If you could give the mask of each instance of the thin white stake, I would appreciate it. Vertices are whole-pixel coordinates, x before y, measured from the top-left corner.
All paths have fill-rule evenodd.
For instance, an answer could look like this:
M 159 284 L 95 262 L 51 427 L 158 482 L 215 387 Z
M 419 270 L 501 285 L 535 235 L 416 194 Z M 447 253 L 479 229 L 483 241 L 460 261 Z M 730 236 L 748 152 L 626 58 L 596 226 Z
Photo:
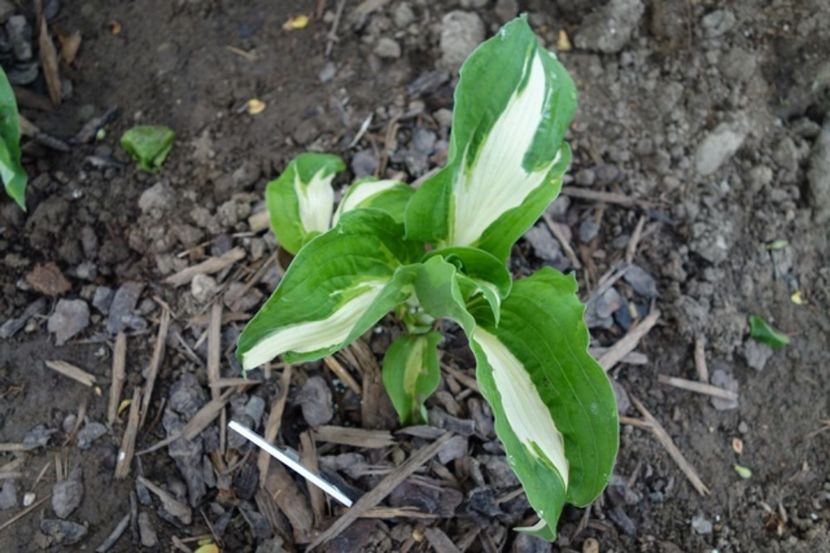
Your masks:
M 281 450 L 265 441 L 262 437 L 236 422 L 231 420 L 228 427 L 253 443 L 290 468 L 341 503 L 347 507 L 351 507 L 353 503 L 341 490 L 331 483 L 325 480 L 308 469 L 301 464 L 288 452 Z

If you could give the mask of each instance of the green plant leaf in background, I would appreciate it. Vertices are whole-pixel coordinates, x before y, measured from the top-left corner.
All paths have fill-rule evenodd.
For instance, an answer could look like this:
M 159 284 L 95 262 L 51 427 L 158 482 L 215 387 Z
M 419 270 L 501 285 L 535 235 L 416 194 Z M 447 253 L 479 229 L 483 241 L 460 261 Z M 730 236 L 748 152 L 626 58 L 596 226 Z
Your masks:
M 19 117 L 17 105 L 13 90 L 4 71 L 0 67 L 0 173 L 6 192 L 22 209 L 26 210 L 25 195 L 27 180 L 27 175 L 21 163 Z
M 344 170 L 345 165 L 341 158 L 332 154 L 304 153 L 294 158 L 278 178 L 268 183 L 266 190 L 266 201 L 272 228 L 278 241 L 285 250 L 296 255 L 303 246 L 315 237 L 331 229 L 331 222 L 334 205 L 334 190 L 331 183 L 336 174 Z
M 238 342 L 237 355 L 244 370 L 250 370 L 282 354 L 290 362 L 318 359 L 346 346 L 366 331 L 386 314 L 409 297 L 417 265 L 411 265 L 421 254 L 423 245 L 402 240 L 403 228 L 388 215 L 378 210 L 357 210 L 344 215 L 337 227 L 313 240 L 298 253 L 274 293 L 245 328 Z
M 443 336 L 435 331 L 419 335 L 401 335 L 389 346 L 384 357 L 382 374 L 384 385 L 403 425 L 426 423 L 427 418 L 424 401 L 436 391 L 440 382 L 440 372 L 437 347 Z
M 535 222 L 559 191 L 562 176 L 570 161 L 570 151 L 563 139 L 576 107 L 576 94 L 573 81 L 552 53 L 542 49 L 524 16 L 507 23 L 497 35 L 480 45 L 463 64 L 455 94 L 455 104 L 447 165 L 418 190 L 407 207 L 406 230 L 409 238 L 446 246 L 475 246 L 488 251 L 500 259 L 507 259 L 511 245 Z
M 121 136 L 121 147 L 137 162 L 142 170 L 154 173 L 160 169 L 172 148 L 175 137 L 174 131 L 166 126 L 154 125 L 139 125 L 128 130 Z
M 767 344 L 774 349 L 778 349 L 782 348 L 790 343 L 790 338 L 786 335 L 775 329 L 759 316 L 752 315 L 749 317 L 750 329 L 750 336 L 757 341 Z
M 379 180 L 373 177 L 368 177 L 359 180 L 350 185 L 344 192 L 333 218 L 332 225 L 336 225 L 342 214 L 360 208 L 366 208 L 379 209 L 387 213 L 398 222 L 403 223 L 405 207 L 415 190 L 403 182 L 395 180 Z
M 576 295 L 577 284 L 573 277 L 545 268 L 530 277 L 515 282 L 508 298 L 503 302 L 498 326 L 491 325 L 489 309 L 472 309 L 478 323 L 471 337 L 471 345 L 477 360 L 477 377 L 482 393 L 493 409 L 497 434 L 504 445 L 510 464 L 524 487 L 530 503 L 545 524 L 528 530 L 550 539 L 565 502 L 580 506 L 588 505 L 601 493 L 610 478 L 618 447 L 618 419 L 615 396 L 605 372 L 588 353 L 589 332 L 583 320 L 584 307 Z

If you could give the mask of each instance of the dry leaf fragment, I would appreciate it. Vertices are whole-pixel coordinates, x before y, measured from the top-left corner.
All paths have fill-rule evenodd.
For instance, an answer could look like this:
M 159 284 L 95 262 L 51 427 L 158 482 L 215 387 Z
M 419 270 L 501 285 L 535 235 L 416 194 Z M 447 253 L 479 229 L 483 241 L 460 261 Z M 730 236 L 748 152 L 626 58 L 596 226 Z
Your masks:
M 743 451 L 743 443 L 741 439 L 736 437 L 732 439 L 731 445 L 733 450 L 736 454 L 741 455 Z
M 26 282 L 34 289 L 42 294 L 53 297 L 62 295 L 71 289 L 71 285 L 54 262 L 50 262 L 37 265 L 31 272 L 26 275 Z
M 253 98 L 247 101 L 247 110 L 250 115 L 256 115 L 262 112 L 266 108 L 266 104 L 262 101 L 255 98 Z
M 50 36 L 45 18 L 41 18 L 38 40 L 38 44 L 40 53 L 40 60 L 49 93 L 50 99 L 55 107 L 61 103 L 62 89 L 58 66 L 57 53 L 53 42 Z
M 572 50 L 572 45 L 568 35 L 565 30 L 560 30 L 557 36 L 556 49 L 561 52 L 568 52 Z
M 71 65 L 76 59 L 82 40 L 80 31 L 76 31 L 69 33 L 62 31 L 58 31 L 58 37 L 61 47 L 60 57 L 66 64 Z
M 288 31 L 305 28 L 309 22 L 309 17 L 306 15 L 299 15 L 288 19 L 283 25 L 283 30 Z

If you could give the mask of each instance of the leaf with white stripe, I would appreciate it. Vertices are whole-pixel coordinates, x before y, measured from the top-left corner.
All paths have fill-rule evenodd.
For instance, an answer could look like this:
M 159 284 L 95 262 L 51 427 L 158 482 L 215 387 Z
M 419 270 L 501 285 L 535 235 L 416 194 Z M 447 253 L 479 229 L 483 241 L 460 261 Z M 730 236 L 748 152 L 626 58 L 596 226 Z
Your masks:
M 504 445 L 510 464 L 524 487 L 530 503 L 546 524 L 534 530 L 547 536 L 554 529 L 565 502 L 580 506 L 588 505 L 601 493 L 610 478 L 618 447 L 618 418 L 614 393 L 605 372 L 587 352 L 589 333 L 583 321 L 584 308 L 576 296 L 577 285 L 574 278 L 546 268 L 525 279 L 515 282 L 510 294 L 502 305 L 500 323 L 495 326 L 489 309 L 472 309 L 478 323 L 471 337 L 471 344 L 477 360 L 477 377 L 482 393 L 493 409 L 497 434 Z
M 268 184 L 266 190 L 266 201 L 272 228 L 279 242 L 286 251 L 295 254 L 307 243 L 316 236 L 329 230 L 334 208 L 334 191 L 331 183 L 337 173 L 345 169 L 345 164 L 338 156 L 318 153 L 304 153 L 293 159 L 279 177 Z
M 318 359 L 345 347 L 369 329 L 391 310 L 410 296 L 417 265 L 412 265 L 422 254 L 422 245 L 402 240 L 403 227 L 384 212 L 373 210 L 357 210 L 343 216 L 337 227 L 313 240 L 299 251 L 274 293 L 245 328 L 238 342 L 237 355 L 244 370 L 250 370 L 280 355 L 290 362 Z
M 406 209 L 407 237 L 443 246 L 475 246 L 506 260 L 511 246 L 530 227 L 559 192 L 562 177 L 570 161 L 570 149 L 562 140 L 576 108 L 576 92 L 571 78 L 553 54 L 541 47 L 523 16 L 506 24 L 498 34 L 478 47 L 463 65 L 455 95 L 455 106 L 447 165 L 418 190 Z
M 368 177 L 359 180 L 350 185 L 344 193 L 334 215 L 332 224 L 336 225 L 342 214 L 360 208 L 378 209 L 387 213 L 398 222 L 403 222 L 405 207 L 414 191 L 412 187 L 398 180 L 378 180 L 372 177 Z
M 401 423 L 405 425 L 426 423 L 427 417 L 424 401 L 437 390 L 440 382 L 440 372 L 437 347 L 443 336 L 435 331 L 419 335 L 401 335 L 388 348 L 383 360 L 382 376 L 385 388 L 399 416 Z

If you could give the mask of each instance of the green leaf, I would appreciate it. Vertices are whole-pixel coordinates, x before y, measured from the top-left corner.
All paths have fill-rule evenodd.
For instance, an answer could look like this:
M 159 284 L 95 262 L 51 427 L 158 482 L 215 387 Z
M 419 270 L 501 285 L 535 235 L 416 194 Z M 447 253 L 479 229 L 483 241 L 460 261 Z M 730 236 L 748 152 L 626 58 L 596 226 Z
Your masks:
M 384 357 L 382 375 L 385 388 L 399 416 L 401 423 L 405 425 L 426 423 L 427 418 L 424 401 L 437 390 L 440 382 L 440 372 L 437 347 L 443 336 L 435 331 L 420 335 L 401 335 L 389 347 Z
M 295 254 L 307 243 L 315 237 L 331 229 L 331 222 L 334 205 L 334 190 L 331 183 L 337 173 L 345 170 L 345 163 L 337 156 L 328 154 L 304 153 L 294 158 L 278 178 L 268 183 L 266 190 L 266 201 L 272 228 L 278 241 L 286 251 Z
M 471 345 L 477 360 L 477 377 L 482 393 L 493 409 L 497 434 L 504 445 L 510 463 L 522 484 L 530 502 L 546 525 L 526 530 L 544 535 L 554 530 L 565 501 L 581 507 L 587 505 L 601 493 L 610 478 L 618 447 L 618 418 L 614 394 L 605 372 L 587 352 L 589 333 L 583 321 L 584 308 L 576 296 L 576 280 L 546 267 L 527 279 L 515 282 L 509 296 L 502 304 L 500 321 L 497 327 L 488 321 L 489 312 L 482 307 L 472 311 L 478 323 L 471 337 Z
M 757 341 L 764 343 L 775 349 L 779 349 L 789 344 L 790 338 L 774 328 L 761 318 L 755 315 L 749 316 L 750 332 L 751 337 Z
M 121 146 L 126 152 L 137 161 L 141 169 L 150 172 L 157 172 L 165 161 L 172 147 L 175 136 L 175 132 L 166 126 L 152 125 L 139 125 L 128 130 L 122 135 Z
M 283 354 L 286 361 L 295 362 L 318 359 L 346 346 L 368 330 L 387 313 L 410 296 L 418 265 L 411 265 L 421 254 L 423 245 L 402 240 L 403 228 L 388 215 L 378 210 L 357 210 L 344 215 L 337 227 L 313 240 L 302 248 L 291 264 L 274 293 L 245 328 L 238 341 L 237 356 L 246 371 Z
M 466 303 L 468 298 L 460 285 L 457 267 L 440 256 L 435 256 L 427 260 L 419 266 L 414 282 L 415 294 L 423 310 L 431 316 L 437 318 L 448 318 L 459 324 L 469 335 L 475 327 L 475 321 L 473 317 L 468 311 Z
M 360 208 L 367 208 L 378 209 L 387 213 L 397 222 L 403 223 L 405 207 L 415 190 L 401 181 L 393 180 L 379 180 L 373 177 L 368 177 L 357 181 L 347 188 L 343 195 L 333 218 L 333 224 L 336 224 L 342 214 Z
M 561 188 L 561 178 L 570 161 L 570 150 L 562 140 L 576 108 L 576 92 L 571 78 L 552 53 L 541 48 L 524 16 L 506 24 L 498 34 L 478 47 L 463 65 L 455 96 L 455 106 L 447 165 L 417 191 L 406 209 L 407 237 L 433 243 L 439 246 L 474 246 L 485 250 L 505 260 L 511 246 L 534 223 Z
M 25 192 L 27 181 L 27 175 L 21 164 L 19 118 L 17 105 L 13 90 L 4 71 L 0 67 L 0 173 L 6 192 L 22 209 L 26 210 L 25 199 Z

